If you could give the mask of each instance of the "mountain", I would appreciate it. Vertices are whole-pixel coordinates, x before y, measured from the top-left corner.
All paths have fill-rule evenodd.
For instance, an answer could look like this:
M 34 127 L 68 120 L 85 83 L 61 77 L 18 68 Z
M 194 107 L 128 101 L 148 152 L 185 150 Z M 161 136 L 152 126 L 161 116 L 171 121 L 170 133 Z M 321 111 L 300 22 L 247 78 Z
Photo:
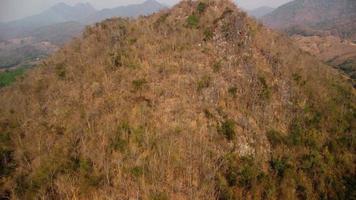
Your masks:
M 149 0 L 141 4 L 138 4 L 97 11 L 88 3 L 82 3 L 71 6 L 63 3 L 59 3 L 39 14 L 19 20 L 7 23 L 0 24 L 0 40 L 7 44 L 0 48 L 0 68 L 11 68 L 31 65 L 39 58 L 43 58 L 52 53 L 61 46 L 75 37 L 80 35 L 86 25 L 100 21 L 107 18 L 116 17 L 133 17 L 150 14 L 165 7 L 154 0 Z M 17 42 L 22 40 L 27 42 L 22 45 Z M 44 43 L 47 48 L 42 48 Z M 33 43 L 28 43 L 30 41 Z
M 84 25 L 88 25 L 108 18 L 117 17 L 136 17 L 141 15 L 145 15 L 154 13 L 166 7 L 154 0 L 148 0 L 141 4 L 136 4 L 125 6 L 121 6 L 111 9 L 106 9 L 97 11 L 88 3 L 79 3 L 74 6 L 70 6 L 64 3 L 59 3 L 37 15 L 32 16 L 22 19 L 6 23 L 0 24 L 0 39 L 4 40 L 28 36 L 37 29 L 57 24 L 69 22 L 75 22 L 80 23 Z
M 126 6 L 121 6 L 111 9 L 105 9 L 98 12 L 85 19 L 85 23 L 89 24 L 101 21 L 105 19 L 117 16 L 124 17 L 137 17 L 141 15 L 148 15 L 163 9 L 167 7 L 154 0 L 148 0 L 141 4 L 134 4 Z
M 354 195 L 355 170 L 355 91 L 344 75 L 301 50 L 287 37 L 269 29 L 249 17 L 228 0 L 211 0 L 207 1 L 183 1 L 171 9 L 134 19 L 122 18 L 109 19 L 86 28 L 82 38 L 74 40 L 19 78 L 14 84 L 0 89 L 0 194 L 2 199 L 221 199 L 348 199 Z
M 296 0 L 281 6 L 271 13 L 263 17 L 262 20 L 265 24 L 275 29 L 285 32 L 293 37 L 295 42 L 303 49 L 315 56 L 326 63 L 339 69 L 349 75 L 354 83 L 356 82 L 355 72 L 356 66 L 356 50 L 353 41 L 356 41 L 356 1 L 350 0 Z
M 28 36 L 29 33 L 37 29 L 42 27 L 70 21 L 79 21 L 95 13 L 97 11 L 89 4 L 85 4 L 81 3 L 74 6 L 70 6 L 63 3 L 59 3 L 39 14 L 22 19 L 2 24 L 0 27 L 0 37 L 3 39 L 10 39 L 18 37 Z
M 297 33 L 301 33 L 305 35 L 313 35 L 317 32 L 322 32 L 354 40 L 356 40 L 356 32 L 355 34 L 356 23 L 354 19 L 356 18 L 356 1 L 352 0 L 295 0 L 291 2 L 281 6 L 271 13 L 263 17 L 263 22 L 270 27 L 284 30 L 292 34 Z
M 252 10 L 248 10 L 247 13 L 251 16 L 258 18 L 260 18 L 272 12 L 272 10 L 273 12 L 275 8 L 270 7 L 266 6 L 262 6 L 264 7 L 260 7 Z

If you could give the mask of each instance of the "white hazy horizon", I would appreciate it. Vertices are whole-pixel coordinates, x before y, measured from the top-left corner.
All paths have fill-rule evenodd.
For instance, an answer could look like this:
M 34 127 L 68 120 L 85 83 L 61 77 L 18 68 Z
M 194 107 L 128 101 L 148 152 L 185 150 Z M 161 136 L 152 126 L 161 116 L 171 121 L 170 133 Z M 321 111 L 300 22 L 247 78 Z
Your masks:
M 10 21 L 19 19 L 39 13 L 57 3 L 63 2 L 70 5 L 74 5 L 78 3 L 89 3 L 98 10 L 106 8 L 111 8 L 124 5 L 135 4 L 144 2 L 146 0 L 0 0 L 0 22 Z M 237 4 L 242 8 L 246 10 L 249 10 L 264 6 L 275 7 L 275 8 L 291 0 L 236 0 Z M 156 0 L 163 4 L 171 6 L 179 2 L 179 0 Z

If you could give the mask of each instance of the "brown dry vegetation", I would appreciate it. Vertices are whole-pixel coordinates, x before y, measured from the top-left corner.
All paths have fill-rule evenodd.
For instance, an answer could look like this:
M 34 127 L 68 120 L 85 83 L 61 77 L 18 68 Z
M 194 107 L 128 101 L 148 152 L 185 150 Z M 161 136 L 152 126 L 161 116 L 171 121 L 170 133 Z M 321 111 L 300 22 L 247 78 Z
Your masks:
M 17 199 L 150 199 L 154 200 L 179 199 L 345 199 L 355 196 L 355 100 L 354 91 L 341 74 L 294 47 L 290 40 L 265 28 L 248 17 L 227 0 L 196 2 L 184 1 L 170 10 L 137 19 L 111 19 L 87 28 L 82 38 L 73 41 L 39 66 L 27 73 L 26 77 L 9 87 L 1 89 L 0 105 L 1 179 L 0 195 Z
M 318 36 L 309 36 L 309 37 L 298 35 L 294 35 L 292 38 L 300 48 L 309 53 L 316 56 L 319 59 L 343 71 L 343 72 L 351 77 L 351 81 L 356 88 L 356 43 L 351 42 L 347 40 L 341 40 L 340 38 L 333 36 L 326 36 L 322 37 Z

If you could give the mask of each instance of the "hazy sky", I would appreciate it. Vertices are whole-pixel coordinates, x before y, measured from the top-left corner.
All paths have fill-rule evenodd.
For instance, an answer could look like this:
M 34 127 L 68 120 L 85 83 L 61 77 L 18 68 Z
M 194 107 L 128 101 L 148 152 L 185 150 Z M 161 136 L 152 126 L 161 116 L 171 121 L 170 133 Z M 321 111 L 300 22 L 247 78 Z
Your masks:
M 64 2 L 70 4 L 75 4 L 81 2 L 87 2 L 91 3 L 94 7 L 98 9 L 115 7 L 115 6 L 139 3 L 143 2 L 145 0 L 0 0 L 0 21 L 8 21 L 39 13 L 43 10 L 58 2 Z M 237 0 L 238 4 L 242 7 L 246 9 L 251 9 L 263 6 L 276 7 L 291 0 Z M 160 2 L 167 5 L 171 5 L 176 3 L 180 0 L 157 0 Z

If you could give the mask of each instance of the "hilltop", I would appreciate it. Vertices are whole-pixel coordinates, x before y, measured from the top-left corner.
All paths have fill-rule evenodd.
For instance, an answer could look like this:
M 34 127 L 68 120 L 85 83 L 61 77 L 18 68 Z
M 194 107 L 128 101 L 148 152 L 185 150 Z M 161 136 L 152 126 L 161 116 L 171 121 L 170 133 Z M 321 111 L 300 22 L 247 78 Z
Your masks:
M 171 9 L 135 19 L 117 18 L 109 19 L 88 27 L 80 38 L 73 41 L 35 68 L 29 71 L 13 85 L 0 89 L 0 151 L 1 155 L 0 182 L 0 193 L 3 198 L 36 199 L 149 199 L 153 200 L 184 199 L 346 199 L 354 194 L 355 176 L 355 145 L 354 141 L 355 119 L 355 92 L 344 76 L 296 47 L 291 40 L 266 28 L 249 17 L 228 0 L 212 0 L 208 1 L 183 1 Z

